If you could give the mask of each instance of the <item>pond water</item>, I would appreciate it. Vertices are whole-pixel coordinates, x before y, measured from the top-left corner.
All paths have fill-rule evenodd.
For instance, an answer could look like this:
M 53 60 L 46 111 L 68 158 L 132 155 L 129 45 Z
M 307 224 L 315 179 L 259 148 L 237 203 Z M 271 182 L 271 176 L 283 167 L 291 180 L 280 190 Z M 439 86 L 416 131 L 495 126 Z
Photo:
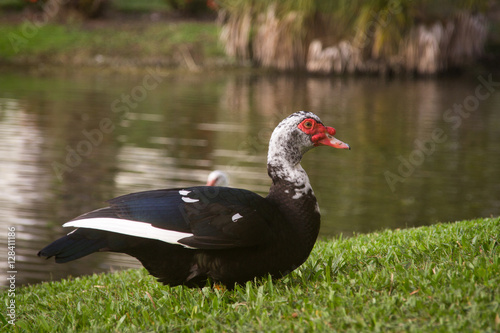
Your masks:
M 306 154 L 302 164 L 308 173 L 322 212 L 321 237 L 369 232 L 389 228 L 404 228 L 500 214 L 500 84 L 500 77 L 486 73 L 479 75 L 441 79 L 395 80 L 376 78 L 332 78 L 246 73 L 160 74 L 153 70 L 140 74 L 108 74 L 69 72 L 48 73 L 4 72 L 0 77 L 0 181 L 2 192 L 0 199 L 0 252 L 3 262 L 0 277 L 1 284 L 6 286 L 8 227 L 15 227 L 17 285 L 99 272 L 140 266 L 134 258 L 119 254 L 99 253 L 61 266 L 35 256 L 41 248 L 68 232 L 61 227 L 64 222 L 82 213 L 104 206 L 107 199 L 135 191 L 205 184 L 208 173 L 214 169 L 225 170 L 230 176 L 231 186 L 251 189 L 265 196 L 270 183 L 266 170 L 267 142 L 274 127 L 282 118 L 298 110 L 309 110 L 318 114 L 324 123 L 337 129 L 336 137 L 350 144 L 352 151 L 338 150 L 321 147 Z

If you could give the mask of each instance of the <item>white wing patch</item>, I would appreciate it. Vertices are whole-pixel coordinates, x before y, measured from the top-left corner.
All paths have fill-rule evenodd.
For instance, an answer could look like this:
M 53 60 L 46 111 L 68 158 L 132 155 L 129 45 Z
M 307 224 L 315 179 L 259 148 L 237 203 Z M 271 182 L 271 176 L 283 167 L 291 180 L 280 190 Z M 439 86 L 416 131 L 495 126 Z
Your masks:
M 115 218 L 92 218 L 88 219 L 82 219 L 68 222 L 63 225 L 63 227 L 68 227 L 87 228 L 106 231 L 143 238 L 157 240 L 172 244 L 181 245 L 187 248 L 194 248 L 177 242 L 181 239 L 193 236 L 192 233 L 179 232 L 155 227 L 149 223 Z
M 232 216 L 232 220 L 233 222 L 237 222 L 237 220 L 241 219 L 243 216 L 238 213 L 237 213 Z
M 192 191 L 186 190 L 179 190 L 179 193 L 182 197 L 183 195 L 182 200 L 187 203 L 192 203 L 199 202 L 199 199 L 192 198 L 186 197 Z
M 187 197 L 182 197 L 182 200 L 187 203 L 192 203 L 199 202 L 199 199 L 195 199 Z

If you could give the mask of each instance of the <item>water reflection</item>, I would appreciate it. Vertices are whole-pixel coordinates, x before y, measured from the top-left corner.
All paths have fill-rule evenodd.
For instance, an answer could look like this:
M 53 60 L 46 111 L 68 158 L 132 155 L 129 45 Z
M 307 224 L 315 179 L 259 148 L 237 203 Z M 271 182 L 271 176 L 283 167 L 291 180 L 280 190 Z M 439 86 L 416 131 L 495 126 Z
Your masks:
M 270 185 L 265 165 L 268 139 L 275 125 L 285 116 L 300 109 L 316 111 L 324 122 L 337 128 L 337 136 L 352 145 L 353 151 L 339 151 L 320 148 L 308 153 L 303 164 L 309 175 L 319 201 L 323 217 L 322 236 L 424 225 L 437 222 L 499 214 L 500 126 L 500 98 L 498 92 L 485 100 L 457 127 L 444 118 L 445 112 L 474 92 L 479 82 L 475 77 L 456 80 L 420 80 L 414 81 L 374 79 L 305 77 L 240 74 L 165 76 L 158 87 L 117 113 L 112 103 L 126 94 L 132 95 L 143 76 L 75 74 L 41 76 L 24 73 L 6 73 L 0 82 L 0 181 L 3 188 L 1 222 L 5 232 L 0 234 L 1 252 L 6 259 L 7 226 L 15 226 L 18 283 L 27 283 L 128 267 L 139 267 L 135 259 L 119 254 L 100 253 L 61 266 L 35 257 L 38 250 L 68 231 L 61 227 L 62 223 L 84 212 L 103 206 L 106 199 L 134 191 L 204 184 L 211 169 L 222 169 L 230 174 L 232 186 L 250 189 L 265 195 Z M 405 177 L 401 177 L 401 167 L 423 143 L 432 148 Z M 430 140 L 436 129 L 441 129 L 447 138 L 431 147 Z M 402 178 L 390 186 L 387 180 L 387 171 Z M 0 271 L 2 281 L 6 281 L 5 270 Z

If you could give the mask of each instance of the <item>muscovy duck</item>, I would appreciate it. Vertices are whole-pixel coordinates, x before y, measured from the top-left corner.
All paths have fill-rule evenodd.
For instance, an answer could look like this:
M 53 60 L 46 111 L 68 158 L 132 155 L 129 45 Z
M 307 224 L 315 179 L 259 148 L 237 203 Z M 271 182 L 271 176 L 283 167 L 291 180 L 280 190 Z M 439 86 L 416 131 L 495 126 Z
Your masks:
M 209 175 L 207 179 L 207 186 L 228 186 L 229 184 L 229 179 L 226 173 L 220 170 L 213 170 Z
M 191 287 L 203 287 L 209 281 L 232 288 L 237 283 L 241 283 L 271 274 L 272 278 L 280 278 L 300 266 L 308 257 L 315 243 L 320 227 L 320 214 L 317 202 L 305 171 L 300 164 L 303 154 L 314 147 L 323 145 L 344 149 L 350 149 L 349 145 L 335 138 L 335 128 L 324 126 L 318 116 L 311 112 L 299 111 L 281 121 L 271 135 L 268 153 L 268 173 L 273 182 L 266 198 L 247 190 L 225 187 L 202 186 L 172 189 L 164 189 L 133 193 L 109 200 L 109 207 L 98 209 L 82 215 L 64 224 L 63 227 L 77 227 L 73 231 L 42 249 L 37 255 L 49 258 L 54 256 L 57 263 L 69 262 L 97 251 L 122 252 L 137 258 L 151 274 L 163 283 L 173 286 L 182 284 Z

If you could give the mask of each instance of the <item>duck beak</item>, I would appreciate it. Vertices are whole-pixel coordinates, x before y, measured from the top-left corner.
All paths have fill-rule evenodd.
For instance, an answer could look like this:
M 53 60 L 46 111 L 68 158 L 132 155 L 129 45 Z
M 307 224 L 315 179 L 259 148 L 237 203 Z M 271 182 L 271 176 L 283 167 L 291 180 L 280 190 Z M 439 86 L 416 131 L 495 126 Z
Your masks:
M 322 145 L 329 146 L 340 149 L 346 149 L 351 150 L 350 146 L 342 141 L 337 139 L 333 136 L 336 132 L 334 128 L 325 126 L 325 128 L 324 132 L 320 134 L 313 137 L 313 141 L 314 141 L 316 146 L 318 145 Z
M 325 139 L 322 140 L 318 143 L 321 145 L 325 145 L 340 149 L 346 149 L 350 150 L 351 149 L 349 145 L 340 140 L 339 140 L 332 136 L 327 135 Z

